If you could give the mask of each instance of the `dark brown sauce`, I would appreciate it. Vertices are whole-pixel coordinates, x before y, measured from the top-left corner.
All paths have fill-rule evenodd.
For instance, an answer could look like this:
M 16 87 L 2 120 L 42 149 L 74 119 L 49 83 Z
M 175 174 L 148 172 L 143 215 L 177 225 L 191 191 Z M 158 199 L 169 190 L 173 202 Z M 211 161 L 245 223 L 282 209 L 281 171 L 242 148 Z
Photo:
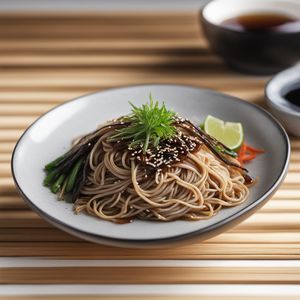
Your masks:
M 293 18 L 293 17 L 282 14 L 268 13 L 254 13 L 252 14 L 246 14 L 227 19 L 221 23 L 222 26 L 231 29 L 239 31 L 260 32 L 292 32 L 300 30 L 300 19 Z
M 285 99 L 291 103 L 299 107 L 300 109 L 300 87 L 295 89 L 294 89 L 290 91 L 285 95 L 284 96 Z
M 254 179 L 247 174 L 243 174 L 244 179 L 245 181 L 245 185 L 247 185 L 248 186 L 253 184 L 254 183 Z
M 127 149 L 129 150 L 126 160 L 129 166 L 129 159 L 133 159 L 144 166 L 145 174 L 145 181 L 149 176 L 153 176 L 155 173 L 167 170 L 175 163 L 182 161 L 186 157 L 188 153 L 193 153 L 199 151 L 204 144 L 209 152 L 210 151 L 225 164 L 239 169 L 244 177 L 246 185 L 250 185 L 254 180 L 247 174 L 248 170 L 231 160 L 229 155 L 216 149 L 217 146 L 224 150 L 231 150 L 212 137 L 207 135 L 201 130 L 188 120 L 177 118 L 174 124 L 179 130 L 177 135 L 170 139 L 162 141 L 159 147 L 147 150 L 145 154 L 142 147 L 128 148 L 128 141 L 121 140 L 113 142 L 113 147 L 119 151 Z

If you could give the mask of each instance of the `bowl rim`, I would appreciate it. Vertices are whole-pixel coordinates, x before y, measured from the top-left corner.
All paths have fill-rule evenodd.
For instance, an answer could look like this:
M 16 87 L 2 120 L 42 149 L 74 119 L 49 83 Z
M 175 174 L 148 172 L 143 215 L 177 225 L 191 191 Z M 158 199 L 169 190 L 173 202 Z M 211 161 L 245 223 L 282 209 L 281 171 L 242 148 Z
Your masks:
M 211 21 L 205 16 L 204 12 L 206 8 L 214 2 L 218 1 L 222 1 L 220 0 L 211 0 L 206 3 L 200 10 L 200 18 L 202 22 L 206 23 L 211 26 L 213 26 L 218 29 L 223 31 L 228 32 L 256 37 L 256 38 L 261 37 L 272 36 L 276 35 L 277 36 L 286 36 L 300 34 L 300 30 L 292 31 L 281 31 L 283 32 L 277 31 L 279 32 L 273 31 L 269 31 L 261 33 L 259 33 L 252 31 L 242 31 L 229 27 L 224 26 L 223 27 L 222 22 L 218 23 L 215 23 Z M 299 4 L 300 7 L 300 2 L 298 3 L 297 1 L 293 0 L 288 0 L 288 1 Z
M 77 235 L 88 240 L 93 241 L 101 240 L 101 242 L 120 246 L 121 245 L 128 245 L 132 243 L 132 245 L 157 243 L 170 244 L 175 241 L 184 240 L 213 232 L 223 226 L 228 226 L 235 220 L 239 219 L 241 216 L 246 215 L 265 201 L 275 192 L 285 177 L 288 169 L 290 156 L 290 142 L 287 133 L 281 124 L 266 110 L 256 104 L 250 102 L 244 101 L 237 97 L 218 92 L 214 90 L 191 85 L 179 84 L 150 83 L 146 84 L 127 85 L 115 87 L 85 94 L 62 103 L 54 107 L 37 118 L 23 133 L 18 140 L 13 150 L 11 158 L 11 170 L 13 179 L 18 192 L 29 206 L 43 218 L 52 224 L 74 235 Z M 220 94 L 236 102 L 242 101 L 243 105 L 250 106 L 263 113 L 278 129 L 283 139 L 285 146 L 285 160 L 282 168 L 277 178 L 266 192 L 254 202 L 249 204 L 232 215 L 220 221 L 214 223 L 204 228 L 187 233 L 170 237 L 160 238 L 139 239 L 125 238 L 116 238 L 104 236 L 100 234 L 94 234 L 74 227 L 58 219 L 52 217 L 35 205 L 22 189 L 16 177 L 14 169 L 15 154 L 21 141 L 25 136 L 28 130 L 30 130 L 39 120 L 52 111 L 77 100 L 90 95 L 129 88 L 149 86 L 154 86 L 177 87 L 189 88 L 199 90 L 205 90 L 215 94 Z

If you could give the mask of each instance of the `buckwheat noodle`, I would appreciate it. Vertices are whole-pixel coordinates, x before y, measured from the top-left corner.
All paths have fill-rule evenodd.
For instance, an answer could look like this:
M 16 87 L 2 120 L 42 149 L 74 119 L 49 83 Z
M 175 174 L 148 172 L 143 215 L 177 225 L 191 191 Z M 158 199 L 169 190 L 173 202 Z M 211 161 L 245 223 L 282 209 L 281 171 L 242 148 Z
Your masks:
M 81 190 L 80 196 L 75 203 L 75 212 L 84 211 L 99 218 L 118 223 L 125 223 L 136 218 L 150 220 L 170 221 L 180 219 L 196 220 L 209 218 L 216 214 L 222 207 L 230 207 L 238 205 L 245 201 L 249 193 L 244 177 L 240 169 L 225 164 L 219 159 L 203 144 L 193 151 L 189 152 L 179 160 L 161 171 L 157 172 L 153 171 L 149 173 L 143 164 L 132 157 L 131 150 L 119 148 L 107 139 L 115 132 L 113 127 L 103 126 L 99 133 L 100 138 L 93 147 L 88 158 L 89 169 L 85 183 Z M 235 164 L 239 163 L 234 159 L 230 159 Z

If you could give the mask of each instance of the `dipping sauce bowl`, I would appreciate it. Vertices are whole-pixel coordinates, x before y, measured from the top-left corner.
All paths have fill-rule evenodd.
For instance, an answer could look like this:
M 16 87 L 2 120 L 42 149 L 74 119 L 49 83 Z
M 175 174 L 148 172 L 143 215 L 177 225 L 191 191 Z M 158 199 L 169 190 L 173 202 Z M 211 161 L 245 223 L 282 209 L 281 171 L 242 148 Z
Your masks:
M 281 72 L 273 77 L 266 86 L 265 92 L 267 103 L 272 113 L 280 120 L 282 124 L 288 132 L 300 138 L 300 98 L 296 100 L 299 105 L 297 105 L 287 100 L 286 96 L 289 92 L 300 89 L 300 65 L 294 67 Z
M 300 60 L 300 0 L 294 0 L 214 0 L 206 4 L 202 10 L 200 17 L 203 29 L 212 49 L 224 59 L 226 63 L 234 68 L 245 72 L 259 74 L 272 74 L 293 65 Z M 248 30 L 239 26 L 227 26 L 225 22 L 236 17 L 251 15 L 255 16 L 272 15 L 291 19 L 291 23 L 286 24 L 266 30 Z

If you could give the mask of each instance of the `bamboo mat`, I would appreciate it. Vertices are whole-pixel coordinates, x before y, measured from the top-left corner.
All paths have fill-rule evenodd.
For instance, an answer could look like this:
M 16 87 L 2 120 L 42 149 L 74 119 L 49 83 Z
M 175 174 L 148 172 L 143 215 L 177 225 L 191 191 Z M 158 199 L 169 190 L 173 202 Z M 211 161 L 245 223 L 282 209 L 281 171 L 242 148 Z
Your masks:
M 55 228 L 43 220 L 27 207 L 17 193 L 10 172 L 10 159 L 12 150 L 17 140 L 27 126 L 43 113 L 60 103 L 83 94 L 121 85 L 148 83 L 179 83 L 214 89 L 264 106 L 264 86 L 269 77 L 259 77 L 240 74 L 228 69 L 219 58 L 210 52 L 198 24 L 198 13 L 140 13 L 41 14 L 2 14 L 0 18 L 0 257 L 41 257 L 46 259 L 119 261 L 130 260 L 214 261 L 225 260 L 231 261 L 246 260 L 298 260 L 300 255 L 300 140 L 291 137 L 292 147 L 291 163 L 288 175 L 280 189 L 264 208 L 232 230 L 202 243 L 169 249 L 154 249 L 148 250 L 120 249 L 98 245 L 82 241 Z M 300 283 L 300 266 L 271 267 L 267 265 L 243 266 L 232 265 L 218 266 L 194 265 L 182 266 L 130 266 L 129 262 L 126 266 L 88 266 L 40 267 L 16 266 L 11 268 L 0 265 L 0 283 L 40 283 L 136 283 L 140 284 L 199 283 Z

